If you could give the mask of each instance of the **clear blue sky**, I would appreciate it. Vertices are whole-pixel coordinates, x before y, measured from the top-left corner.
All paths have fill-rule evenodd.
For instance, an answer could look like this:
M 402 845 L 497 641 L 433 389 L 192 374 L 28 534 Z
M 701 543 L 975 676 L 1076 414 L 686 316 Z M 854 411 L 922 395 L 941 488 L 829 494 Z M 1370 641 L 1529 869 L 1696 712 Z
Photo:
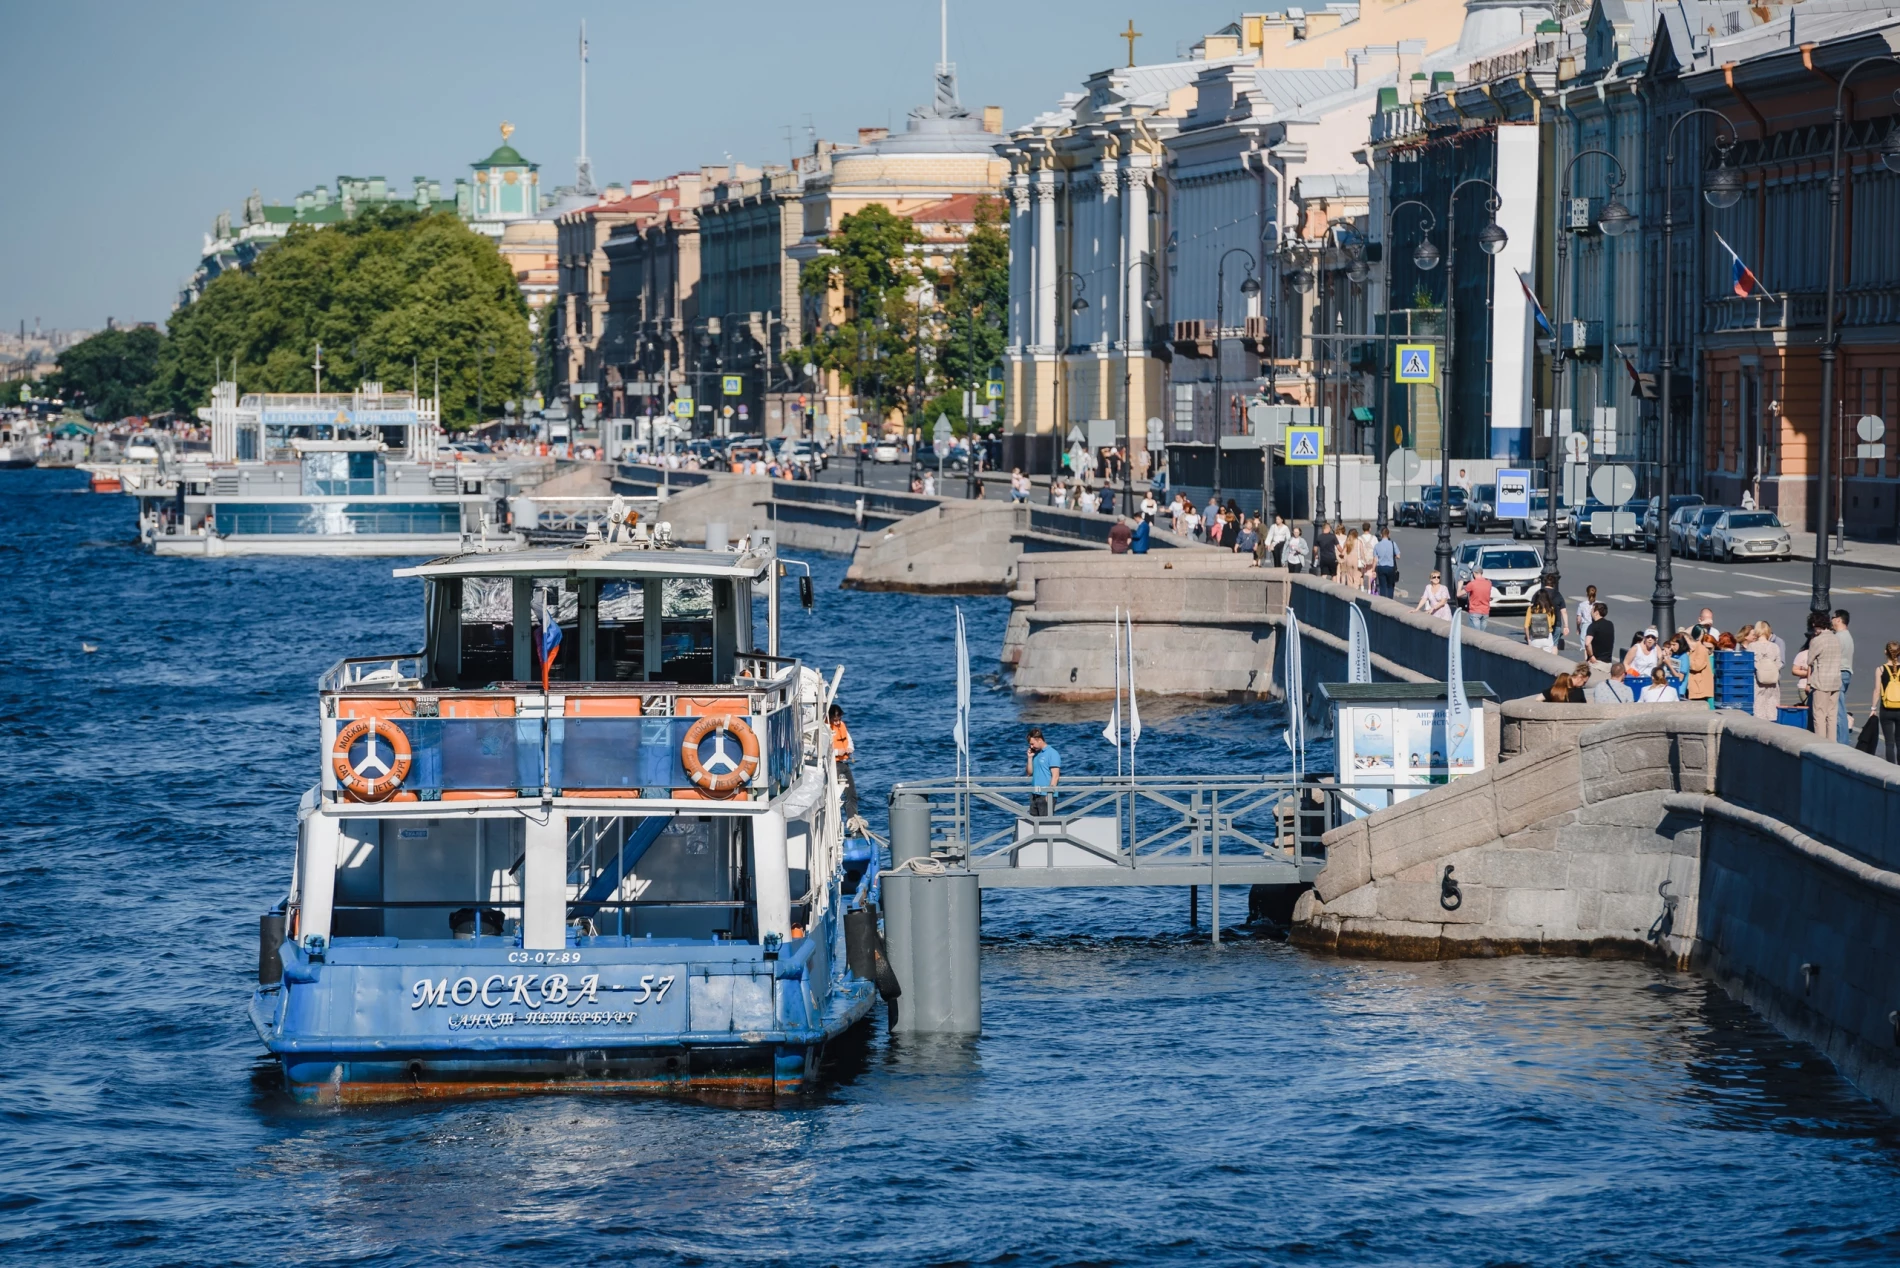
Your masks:
M 544 188 L 572 181 L 579 136 L 575 57 L 579 20 L 587 18 L 591 48 L 589 138 L 597 183 L 658 175 L 704 163 L 786 161 L 786 125 L 849 141 L 860 125 L 902 125 L 907 109 L 927 99 L 938 48 L 937 0 L 827 0 L 797 5 L 756 0 L 661 4 L 417 2 L 294 4 L 0 0 L 8 169 L 0 210 L 0 323 L 74 327 L 165 318 L 219 210 L 238 213 L 253 186 L 274 202 L 345 173 L 407 183 L 418 174 L 450 182 L 496 145 L 500 120 L 516 124 L 515 146 L 542 166 Z M 1168 60 L 1242 8 L 1213 1 L 951 0 L 950 45 L 967 106 L 1002 105 L 1012 127 L 1045 110 L 1089 72 L 1126 61 L 1117 31 L 1134 18 L 1141 61 Z

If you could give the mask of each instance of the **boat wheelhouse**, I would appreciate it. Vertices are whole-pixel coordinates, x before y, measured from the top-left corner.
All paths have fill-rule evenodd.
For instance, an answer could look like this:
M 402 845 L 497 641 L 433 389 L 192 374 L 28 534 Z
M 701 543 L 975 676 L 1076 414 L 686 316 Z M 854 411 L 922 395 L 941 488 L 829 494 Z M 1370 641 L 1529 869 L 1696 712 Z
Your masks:
M 123 481 L 124 490 L 138 498 L 141 545 L 156 554 L 209 555 L 253 554 L 436 555 L 460 549 L 471 537 L 513 541 L 496 527 L 495 504 L 506 491 L 504 464 L 456 462 L 441 449 L 436 401 L 408 392 L 385 392 L 380 384 L 366 383 L 352 393 L 238 395 L 235 383 L 217 384 L 211 406 L 199 413 L 211 426 L 209 455 L 171 455 L 161 480 Z
M 418 654 L 342 660 L 319 683 L 324 772 L 300 805 L 295 869 L 286 899 L 262 920 L 253 1020 L 298 1098 L 352 1101 L 489 1091 L 589 1087 L 797 1092 L 814 1076 L 825 1045 L 869 1012 L 874 987 L 847 965 L 844 913 L 874 904 L 875 868 L 846 859 L 839 784 L 824 717 L 836 681 L 777 653 L 779 565 L 771 549 L 682 549 L 637 528 L 579 548 L 454 555 L 396 573 L 423 580 L 426 638 Z M 755 593 L 767 595 L 766 648 L 754 646 Z

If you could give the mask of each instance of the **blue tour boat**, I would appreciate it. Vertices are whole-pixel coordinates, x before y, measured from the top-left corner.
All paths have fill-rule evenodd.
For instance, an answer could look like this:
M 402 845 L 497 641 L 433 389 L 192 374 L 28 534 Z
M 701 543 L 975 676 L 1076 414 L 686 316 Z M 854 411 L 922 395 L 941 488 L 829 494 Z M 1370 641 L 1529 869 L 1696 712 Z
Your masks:
M 285 899 L 263 918 L 252 1020 L 298 1099 L 341 1102 L 538 1089 L 613 1088 L 797 1093 L 815 1077 L 825 1045 L 868 1014 L 874 995 L 876 859 L 848 839 L 825 713 L 838 682 L 777 653 L 779 564 L 771 548 L 683 549 L 639 524 L 576 548 L 457 554 L 397 572 L 423 581 L 426 638 L 419 654 L 344 659 L 320 680 L 323 778 L 301 801 L 293 876 Z M 753 647 L 753 599 L 761 588 L 769 599 L 768 649 Z

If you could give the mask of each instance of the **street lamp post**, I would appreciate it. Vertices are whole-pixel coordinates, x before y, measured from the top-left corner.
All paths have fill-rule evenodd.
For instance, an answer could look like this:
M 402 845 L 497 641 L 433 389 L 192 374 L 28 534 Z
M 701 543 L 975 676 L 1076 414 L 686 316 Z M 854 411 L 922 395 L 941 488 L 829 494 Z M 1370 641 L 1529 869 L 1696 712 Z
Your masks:
M 1842 191 L 1842 137 L 1845 93 L 1850 79 L 1862 66 L 1879 62 L 1900 64 L 1900 58 L 1884 53 L 1858 60 L 1839 79 L 1832 121 L 1832 163 L 1828 188 L 1829 237 L 1824 338 L 1821 346 L 1820 497 L 1811 591 L 1811 611 L 1825 613 L 1830 609 L 1831 565 L 1828 558 L 1829 474 L 1833 460 L 1834 374 L 1837 354 L 1836 307 Z M 1900 172 L 1900 125 L 1890 130 L 1881 147 L 1882 162 L 1891 171 Z
M 1375 372 L 1375 391 L 1378 397 L 1378 425 L 1380 429 L 1380 484 L 1378 496 L 1378 529 L 1382 534 L 1389 525 L 1388 480 L 1392 433 L 1388 412 L 1388 392 L 1385 379 L 1387 362 L 1392 351 L 1390 336 L 1392 253 L 1392 224 L 1397 212 L 1409 206 L 1418 208 L 1425 217 L 1424 232 L 1428 234 L 1435 230 L 1436 220 L 1430 208 L 1418 199 L 1408 199 L 1386 208 L 1382 243 L 1382 261 L 1384 265 L 1384 284 L 1382 290 L 1386 312 L 1386 342 L 1377 345 L 1378 363 Z M 1415 253 L 1414 262 L 1419 269 L 1429 271 L 1437 262 L 1436 252 L 1426 237 Z
M 1089 308 L 1085 295 L 1087 281 L 1074 271 L 1063 271 L 1058 278 L 1058 298 L 1062 281 L 1068 281 L 1071 298 L 1067 306 L 1058 306 L 1058 315 L 1063 321 L 1058 341 L 1056 367 L 1055 415 L 1052 421 L 1052 459 L 1049 488 L 1049 503 L 1053 506 L 1055 489 L 1061 462 L 1064 417 L 1067 401 L 1066 376 L 1066 354 L 1072 335 L 1073 318 Z
M 1132 401 L 1132 358 L 1135 314 L 1130 312 L 1123 316 L 1126 325 L 1123 350 L 1124 370 L 1123 376 L 1124 436 L 1127 451 L 1123 461 L 1124 475 L 1123 512 L 1127 513 L 1133 509 L 1132 490 L 1133 448 L 1132 425 L 1134 411 Z M 1143 296 L 1144 310 L 1142 320 L 1146 322 L 1145 307 L 1158 299 L 1157 280 L 1153 268 L 1153 261 L 1146 252 L 1141 257 L 1131 262 L 1125 272 L 1125 279 L 1138 268 L 1148 268 L 1147 283 Z M 1122 289 L 1125 297 L 1128 288 L 1125 283 Z
M 1489 191 L 1486 209 L 1491 218 L 1479 232 L 1479 245 L 1486 254 L 1496 256 L 1508 243 L 1508 236 L 1495 217 L 1502 204 L 1501 195 L 1489 181 L 1473 177 L 1460 182 L 1453 188 L 1447 202 L 1446 299 L 1445 363 L 1443 367 L 1443 405 L 1440 411 L 1440 507 L 1434 565 L 1446 585 L 1450 585 L 1453 577 L 1450 523 L 1450 469 L 1449 438 L 1451 415 L 1454 408 L 1453 371 L 1455 356 L 1456 207 L 1458 194 L 1468 186 L 1481 186 Z
M 1676 630 L 1674 617 L 1675 597 L 1673 589 L 1672 548 L 1666 521 L 1673 476 L 1672 380 L 1674 364 L 1672 322 L 1674 285 L 1672 260 L 1674 219 L 1673 184 L 1676 133 L 1684 121 L 1702 114 L 1718 119 L 1728 129 L 1728 138 L 1716 144 L 1723 164 L 1704 181 L 1704 199 L 1716 209 L 1734 206 L 1742 194 L 1740 175 L 1726 165 L 1726 155 L 1737 137 L 1733 122 L 1723 112 L 1701 106 L 1683 112 L 1670 126 L 1665 149 L 1665 176 L 1661 386 L 1661 411 L 1657 546 L 1652 600 L 1652 624 L 1667 638 Z M 1825 480 L 1822 495 L 1825 512 Z M 1823 522 L 1821 541 L 1826 540 Z
M 1596 221 L 1605 238 L 1617 238 L 1636 225 L 1636 217 L 1616 195 L 1626 179 L 1625 168 L 1612 152 L 1595 147 L 1574 155 L 1565 167 L 1558 209 L 1559 221 L 1556 242 L 1557 256 L 1555 310 L 1558 320 L 1553 357 L 1552 427 L 1546 456 L 1547 500 L 1543 570 L 1554 582 L 1559 578 L 1557 513 L 1560 458 L 1556 419 L 1560 418 L 1564 400 L 1563 385 L 1569 351 L 1565 346 L 1562 329 L 1567 291 L 1569 230 L 1566 223 L 1571 199 L 1571 181 L 1577 163 L 1593 154 L 1607 159 L 1614 169 L 1608 184 L 1609 195 Z M 1659 526 L 1666 534 L 1667 496 L 1659 504 Z
M 1255 275 L 1258 265 L 1255 256 L 1244 247 L 1232 247 L 1222 254 L 1217 267 L 1216 324 L 1214 340 L 1214 358 L 1216 362 L 1216 416 L 1214 426 L 1212 500 L 1218 512 L 1222 489 L 1221 466 L 1222 451 L 1221 446 L 1228 420 L 1228 409 L 1224 386 L 1224 364 L 1223 351 L 1225 331 L 1224 312 L 1224 270 L 1227 259 L 1238 253 L 1246 262 L 1246 276 L 1240 285 L 1242 294 L 1250 297 L 1260 293 L 1260 284 Z

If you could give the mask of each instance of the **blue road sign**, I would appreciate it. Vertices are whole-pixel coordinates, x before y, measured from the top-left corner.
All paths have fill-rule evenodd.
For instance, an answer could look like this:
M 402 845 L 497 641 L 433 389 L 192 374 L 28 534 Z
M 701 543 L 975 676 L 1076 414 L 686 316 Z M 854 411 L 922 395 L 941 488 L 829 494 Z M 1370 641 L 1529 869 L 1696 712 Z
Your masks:
M 1289 427 L 1286 431 L 1286 465 L 1319 465 L 1323 460 L 1324 436 L 1323 429 L 1318 427 Z
M 1433 384 L 1436 380 L 1436 345 L 1412 345 L 1400 344 L 1396 348 L 1395 382 L 1411 384 Z
M 1499 469 L 1496 474 L 1496 513 L 1499 519 L 1528 518 L 1530 511 L 1530 495 L 1531 473 L 1524 469 Z

